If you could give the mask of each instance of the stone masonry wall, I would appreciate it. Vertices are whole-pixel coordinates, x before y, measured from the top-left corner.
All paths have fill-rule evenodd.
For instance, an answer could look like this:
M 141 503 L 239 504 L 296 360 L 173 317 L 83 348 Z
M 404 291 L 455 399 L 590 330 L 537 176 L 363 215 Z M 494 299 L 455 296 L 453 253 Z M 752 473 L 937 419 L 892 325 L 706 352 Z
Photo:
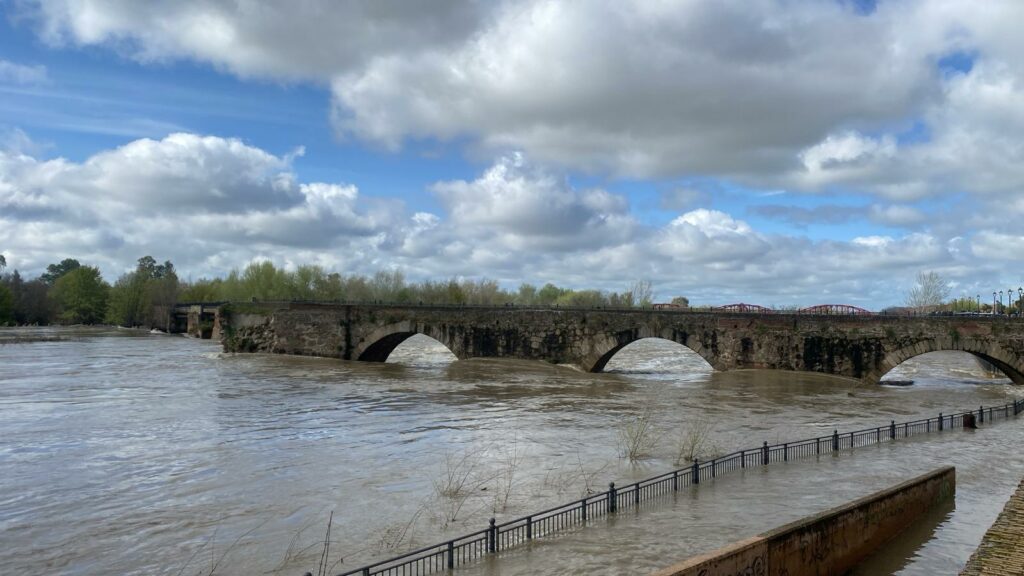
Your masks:
M 227 305 L 220 313 L 225 351 L 267 352 L 381 361 L 408 336 L 424 333 L 445 345 L 460 359 L 476 357 L 512 358 L 574 364 L 587 371 L 599 371 L 620 348 L 646 336 L 667 339 L 691 348 L 718 370 L 758 368 L 817 372 L 874 382 L 899 363 L 919 354 L 936 350 L 966 350 L 994 363 L 1019 383 L 1024 383 L 1024 320 L 1003 318 L 772 315 L 635 310 L 599 310 L 394 306 L 267 304 Z

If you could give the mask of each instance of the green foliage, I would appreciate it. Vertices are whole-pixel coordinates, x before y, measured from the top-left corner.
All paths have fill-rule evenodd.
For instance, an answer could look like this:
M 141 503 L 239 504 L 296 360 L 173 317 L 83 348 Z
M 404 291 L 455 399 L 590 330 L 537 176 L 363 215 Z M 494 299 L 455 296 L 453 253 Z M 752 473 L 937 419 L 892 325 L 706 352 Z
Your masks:
M 62 322 L 76 324 L 93 324 L 101 321 L 105 318 L 109 287 L 103 280 L 98 268 L 87 266 L 79 266 L 60 276 L 53 285 L 52 295 L 59 308 L 58 317 Z
M 124 275 L 116 281 L 110 290 L 106 318 L 109 323 L 130 327 L 143 325 L 145 314 L 146 281 L 144 277 L 133 272 Z
M 182 286 L 179 296 L 180 302 L 251 301 L 286 301 L 301 300 L 461 305 L 498 305 L 513 304 L 527 306 L 631 306 L 650 303 L 650 282 L 638 282 L 622 293 L 561 288 L 549 283 L 538 289 L 530 284 L 523 284 L 514 292 L 502 289 L 497 281 L 490 279 L 471 280 L 467 279 L 429 280 L 418 283 L 409 283 L 402 272 L 397 270 L 382 270 L 369 277 L 358 275 L 347 276 L 310 265 L 302 266 L 291 272 L 278 268 L 272 262 L 254 262 L 242 270 L 233 270 L 223 279 L 201 280 Z
M 12 292 L 7 286 L 0 284 L 0 326 L 10 324 L 14 322 L 14 298 Z
M 125 326 L 169 327 L 175 304 L 183 302 L 322 301 L 372 302 L 450 305 L 500 305 L 588 307 L 627 307 L 651 304 L 651 282 L 637 281 L 622 293 L 596 290 L 575 290 L 548 283 L 540 288 L 525 282 L 514 291 L 503 289 L 495 279 L 450 279 L 409 282 L 400 270 L 382 270 L 371 276 L 341 274 L 327 271 L 316 265 L 302 265 L 290 272 L 267 261 L 253 262 L 244 268 L 230 271 L 226 277 L 185 282 L 179 281 L 173 264 L 169 260 L 160 264 L 150 255 L 138 259 L 135 270 L 123 274 L 111 287 L 106 284 L 95 267 L 85 266 L 70 258 L 49 266 L 39 279 L 25 282 L 17 272 L 0 276 L 0 284 L 4 290 L 0 321 L 22 324 L 46 324 L 58 320 L 64 323 L 94 323 L 102 321 Z
M 63 260 L 58 264 L 51 264 L 47 267 L 47 271 L 39 277 L 47 286 L 54 286 L 57 280 L 66 274 L 82 266 L 76 259 L 68 258 Z
M 671 304 L 677 306 L 683 308 L 689 308 L 689 302 L 688 297 L 678 296 L 671 299 Z
M 167 328 L 172 307 L 178 300 L 179 283 L 172 263 L 167 261 L 159 266 L 150 255 L 139 259 L 135 271 L 122 275 L 111 289 L 106 314 L 106 318 L 108 322 L 124 326 L 145 326 Z

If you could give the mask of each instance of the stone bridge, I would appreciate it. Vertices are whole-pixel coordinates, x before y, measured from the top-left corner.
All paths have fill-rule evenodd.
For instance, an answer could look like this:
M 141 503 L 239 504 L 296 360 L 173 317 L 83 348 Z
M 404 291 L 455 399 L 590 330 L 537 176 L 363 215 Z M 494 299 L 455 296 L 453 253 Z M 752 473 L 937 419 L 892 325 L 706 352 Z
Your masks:
M 659 338 L 679 343 L 700 355 L 716 370 L 765 369 L 817 372 L 875 383 L 895 366 L 917 355 L 940 350 L 966 351 L 997 366 L 1015 383 L 1024 385 L 1024 320 L 999 316 L 921 316 L 766 314 L 637 309 L 571 309 L 519 307 L 480 307 L 281 303 L 249 303 L 219 306 L 212 324 L 227 352 L 264 352 L 383 362 L 400 343 L 415 334 L 424 334 L 442 343 L 458 358 L 510 358 L 572 364 L 586 371 L 599 372 L 622 347 L 644 338 Z

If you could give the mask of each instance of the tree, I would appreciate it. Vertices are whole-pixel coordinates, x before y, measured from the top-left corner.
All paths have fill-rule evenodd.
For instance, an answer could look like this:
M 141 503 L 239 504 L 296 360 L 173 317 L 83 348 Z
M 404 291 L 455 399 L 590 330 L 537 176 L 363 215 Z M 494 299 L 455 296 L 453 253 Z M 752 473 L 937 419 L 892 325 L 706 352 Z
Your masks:
M 906 299 L 906 306 L 920 310 L 934 309 L 943 304 L 948 297 L 951 290 L 946 279 L 936 272 L 932 271 L 927 273 L 919 272 L 916 280 L 916 284 L 908 293 Z
M 50 288 L 42 280 L 37 279 L 30 281 L 11 285 L 15 298 L 15 321 L 20 324 L 30 325 L 34 324 L 43 325 L 51 323 L 54 319 L 54 307 L 49 295 Z
M 54 284 L 52 292 L 53 297 L 59 308 L 59 319 L 66 323 L 94 324 L 102 321 L 105 315 L 109 287 L 103 280 L 98 268 L 89 266 L 79 266 L 59 277 Z
M 653 295 L 652 283 L 648 280 L 640 280 L 633 283 L 630 288 L 628 300 L 632 306 L 648 306 L 652 303 Z
M 683 308 L 689 308 L 689 301 L 687 297 L 678 296 L 671 299 L 671 304 Z
M 529 305 L 534 304 L 537 298 L 537 287 L 528 283 L 522 283 L 519 288 L 515 299 L 516 303 L 523 305 Z
M 0 327 L 14 322 L 14 299 L 11 291 L 5 284 L 0 284 Z
M 0 254 L 0 272 L 1 272 L 6 268 L 7 264 L 6 260 L 3 254 Z
M 146 281 L 143 275 L 137 272 L 131 272 L 121 276 L 110 289 L 109 293 L 106 320 L 110 323 L 130 327 L 142 325 L 144 321 L 146 305 Z
M 536 298 L 536 303 L 543 305 L 552 305 L 567 291 L 560 288 L 549 282 L 544 285 L 537 293 Z
M 51 264 L 47 267 L 47 271 L 39 277 L 47 286 L 54 286 L 57 280 L 69 272 L 82 266 L 76 259 L 68 258 L 63 260 L 58 264 Z

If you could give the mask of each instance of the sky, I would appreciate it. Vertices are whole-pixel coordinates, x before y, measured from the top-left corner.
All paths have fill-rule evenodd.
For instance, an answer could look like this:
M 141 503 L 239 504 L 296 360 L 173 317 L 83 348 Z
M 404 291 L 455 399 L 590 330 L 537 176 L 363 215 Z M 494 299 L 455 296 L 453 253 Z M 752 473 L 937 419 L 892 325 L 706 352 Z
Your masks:
M 267 2 L 243 0 L 0 0 L 0 254 L 27 277 L 68 256 L 98 267 L 111 282 L 145 255 L 173 262 L 183 278 L 215 277 L 265 259 L 288 268 L 310 263 L 351 275 L 398 268 L 410 279 L 490 278 L 513 290 L 522 282 L 622 291 L 638 280 L 651 280 L 658 301 L 686 295 L 693 304 L 753 303 L 775 307 L 843 303 L 874 309 L 903 304 L 919 272 L 936 271 L 949 281 L 952 296 L 983 295 L 1024 285 L 1024 4 L 1017 0 L 800 0 L 432 1 L 382 0 Z

